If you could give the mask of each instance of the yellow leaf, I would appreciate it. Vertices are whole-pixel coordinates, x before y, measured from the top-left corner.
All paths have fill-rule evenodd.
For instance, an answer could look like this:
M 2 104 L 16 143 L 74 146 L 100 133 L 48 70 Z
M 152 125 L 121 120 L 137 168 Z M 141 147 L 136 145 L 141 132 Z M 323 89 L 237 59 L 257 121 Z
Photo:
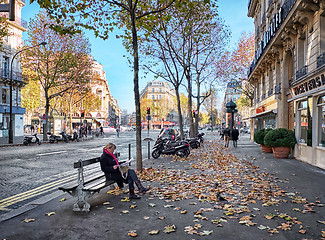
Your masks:
M 57 214 L 54 212 L 50 212 L 45 214 L 48 216 L 51 216 Z
M 104 202 L 103 205 L 109 205 L 111 203 L 109 202 Z
M 66 201 L 66 198 L 63 198 L 59 200 L 61 202 Z
M 127 197 L 125 197 L 120 200 L 123 202 L 129 202 L 131 200 Z
M 34 219 L 30 218 L 32 219 L 25 218 L 23 221 L 26 223 L 32 222 L 36 220 L 37 219 Z
M 159 233 L 159 230 L 152 230 L 148 233 L 151 235 L 155 235 Z
M 183 214 L 186 214 L 187 212 L 187 210 L 184 210 L 179 213 Z
M 139 236 L 138 235 L 136 232 L 136 230 L 132 230 L 128 232 L 128 236 L 135 237 Z
M 132 209 L 137 207 L 137 205 L 130 205 L 131 210 Z
M 106 209 L 110 210 L 114 209 L 114 207 L 109 207 Z
M 122 213 L 126 214 L 130 212 L 128 210 L 124 210 L 123 209 Z
M 147 220 L 151 218 L 149 216 L 145 216 L 144 215 L 143 219 Z
M 325 237 L 325 231 L 321 231 L 321 235 L 324 239 Z
M 165 233 L 169 233 L 177 231 L 176 230 L 176 226 L 174 225 L 168 226 L 170 225 L 166 226 L 163 232 Z
M 304 234 L 306 233 L 306 230 L 300 230 L 299 233 Z

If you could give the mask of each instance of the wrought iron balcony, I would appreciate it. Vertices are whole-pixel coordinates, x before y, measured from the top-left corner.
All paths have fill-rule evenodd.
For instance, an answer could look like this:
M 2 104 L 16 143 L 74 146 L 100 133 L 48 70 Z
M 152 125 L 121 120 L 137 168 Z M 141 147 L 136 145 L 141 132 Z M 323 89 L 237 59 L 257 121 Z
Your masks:
M 268 91 L 268 94 L 267 94 L 269 98 L 273 93 L 273 88 L 270 88 Z
M 325 52 L 323 53 L 319 56 L 317 58 L 317 67 L 321 67 L 321 66 L 325 65 Z
M 281 83 L 280 83 L 276 85 L 274 89 L 274 93 L 277 94 L 281 94 Z
M 288 15 L 292 8 L 296 2 L 298 0 L 286 0 L 282 6 L 282 19 L 284 20 Z
M 306 75 L 307 73 L 307 66 L 306 65 L 300 69 L 296 72 L 296 80 L 297 80 Z
M 265 92 L 264 94 L 263 92 L 261 99 L 262 100 L 264 100 L 266 96 Z
M 0 70 L 0 80 L 5 81 L 10 81 L 10 71 L 2 68 Z M 24 82 L 22 81 L 26 79 L 24 77 L 23 79 L 22 73 L 17 71 L 13 71 L 12 74 L 12 80 L 18 82 Z
M 269 0 L 268 6 L 270 7 L 270 6 L 273 2 L 273 0 Z

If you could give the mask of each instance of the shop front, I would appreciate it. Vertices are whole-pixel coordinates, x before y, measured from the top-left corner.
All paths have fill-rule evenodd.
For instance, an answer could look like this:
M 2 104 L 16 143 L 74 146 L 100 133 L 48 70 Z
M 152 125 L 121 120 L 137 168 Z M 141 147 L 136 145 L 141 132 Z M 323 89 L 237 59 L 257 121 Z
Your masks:
M 297 142 L 294 153 L 294 157 L 298 159 L 319 167 L 325 169 L 325 70 L 321 73 L 315 74 L 299 84 L 292 86 L 291 90 L 293 98 L 289 100 L 293 102 L 295 114 L 295 123 L 294 123 Z

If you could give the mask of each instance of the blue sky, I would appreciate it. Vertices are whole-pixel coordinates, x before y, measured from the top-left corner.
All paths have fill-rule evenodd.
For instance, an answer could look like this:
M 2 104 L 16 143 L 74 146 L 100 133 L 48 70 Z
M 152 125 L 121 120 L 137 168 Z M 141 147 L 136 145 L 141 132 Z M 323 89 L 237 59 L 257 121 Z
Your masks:
M 114 33 L 112 33 L 110 38 L 105 41 L 94 37 L 91 32 L 85 32 L 90 41 L 92 50 L 92 54 L 96 61 L 97 61 L 103 65 L 111 92 L 114 98 L 116 98 L 121 109 L 125 109 L 130 113 L 134 111 L 133 75 L 126 58 L 122 56 L 127 54 L 123 46 L 120 39 L 116 39 Z M 248 0 L 219 0 L 219 14 L 224 19 L 226 24 L 230 26 L 232 34 L 230 45 L 230 51 L 234 48 L 239 39 L 242 32 L 249 32 L 254 30 L 253 19 L 247 17 L 247 10 Z M 26 0 L 26 5 L 22 10 L 22 19 L 28 21 L 38 13 L 39 8 L 37 3 L 29 4 L 29 0 Z M 146 78 L 141 78 L 141 71 L 140 74 L 140 92 L 147 82 L 153 80 L 148 77 Z M 24 32 L 23 39 L 25 40 L 27 36 Z

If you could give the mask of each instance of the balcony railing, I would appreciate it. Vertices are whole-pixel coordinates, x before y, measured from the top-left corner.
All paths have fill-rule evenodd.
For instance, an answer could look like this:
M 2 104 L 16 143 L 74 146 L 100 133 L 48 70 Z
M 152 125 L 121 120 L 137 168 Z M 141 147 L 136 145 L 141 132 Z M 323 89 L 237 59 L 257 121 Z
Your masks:
M 264 100 L 266 96 L 265 92 L 264 94 L 263 92 L 261 99 L 262 100 Z
M 306 75 L 307 73 L 307 66 L 306 65 L 300 69 L 296 72 L 296 80 L 297 80 Z
M 268 7 L 270 7 L 270 6 L 273 2 L 273 0 L 269 0 Z
M 270 97 L 273 93 L 273 88 L 270 88 L 268 91 L 267 96 Z
M 319 56 L 317 58 L 317 67 L 321 67 L 321 66 L 325 65 L 325 52 L 323 53 Z
M 22 73 L 17 71 L 13 71 L 12 74 L 12 80 L 14 81 L 18 81 L 23 82 L 21 81 L 25 80 L 22 75 Z M 0 79 L 9 80 L 10 80 L 10 71 L 5 69 L 0 69 Z
M 294 5 L 295 4 L 297 0 L 286 0 L 282 6 L 282 18 L 283 20 L 286 19 L 286 18 Z

